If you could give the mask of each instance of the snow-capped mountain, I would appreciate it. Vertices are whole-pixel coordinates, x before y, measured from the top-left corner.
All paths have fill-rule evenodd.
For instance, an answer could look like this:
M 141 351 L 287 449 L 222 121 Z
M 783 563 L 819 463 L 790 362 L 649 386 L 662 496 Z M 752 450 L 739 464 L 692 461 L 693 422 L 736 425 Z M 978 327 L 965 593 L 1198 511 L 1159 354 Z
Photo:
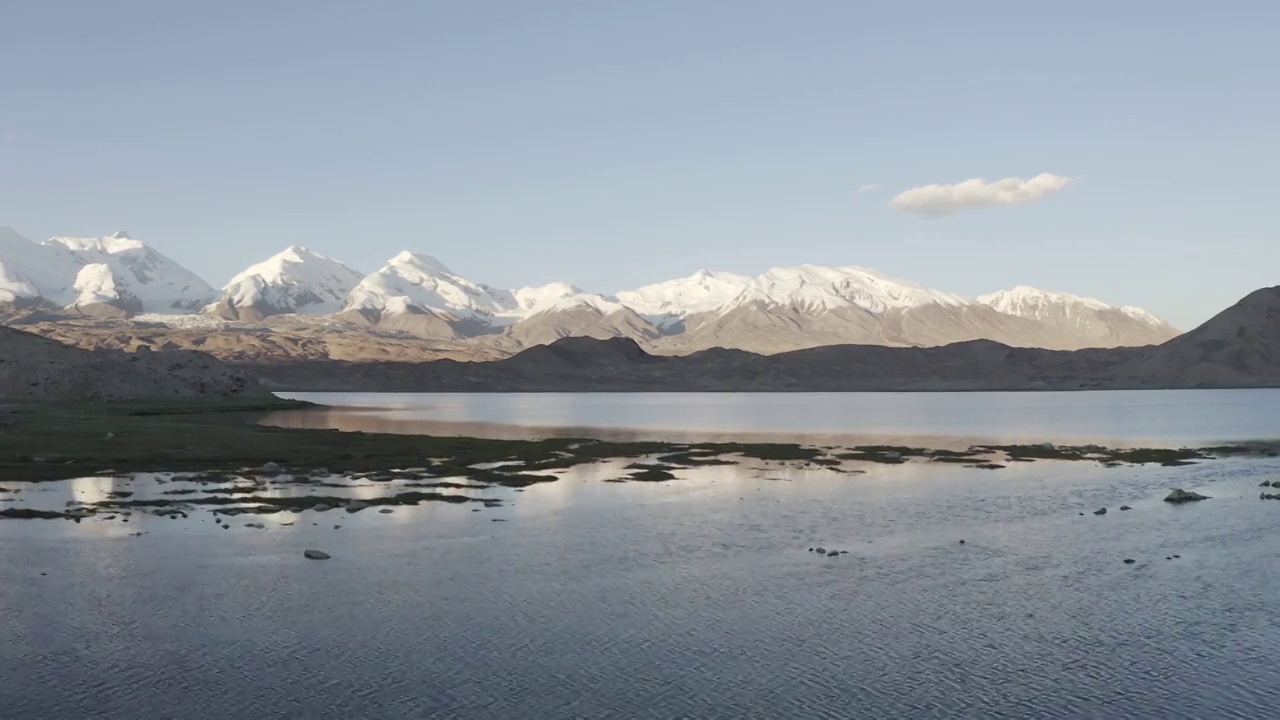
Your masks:
M 298 245 L 292 245 L 281 252 L 240 272 L 224 287 L 216 301 L 205 308 L 206 313 L 228 320 L 256 321 L 272 315 L 295 313 L 314 315 L 334 314 L 342 309 L 349 294 L 363 278 L 363 274 L 337 261 Z
M 1115 307 L 1099 300 L 1061 292 L 1048 291 L 1026 286 L 1018 286 L 1011 289 L 977 297 L 977 302 L 1008 315 L 1035 320 L 1081 342 L 1080 347 L 1136 346 L 1162 343 L 1178 335 L 1179 331 L 1147 311 L 1131 306 Z
M 667 325 L 671 320 L 709 313 L 725 314 L 735 308 L 758 303 L 768 307 L 785 307 L 814 312 L 847 308 L 858 308 L 875 313 L 930 304 L 957 306 L 970 302 L 960 296 L 924 288 L 915 283 L 891 277 L 870 269 L 854 266 L 832 267 L 804 266 L 772 269 L 756 277 L 702 270 L 692 276 L 617 293 L 619 301 L 643 314 L 663 319 Z
M 394 257 L 377 271 L 361 280 L 350 292 L 343 311 L 360 313 L 373 320 L 385 313 L 405 312 L 411 309 L 451 316 L 455 319 L 490 321 L 494 317 L 519 305 L 511 291 L 497 289 L 471 281 L 456 274 L 434 257 L 406 251 Z
M 618 293 L 619 300 L 658 322 L 668 336 L 662 342 L 680 353 L 716 347 L 730 347 L 761 352 L 774 352 L 830 344 L 937 345 L 986 337 L 1013 344 L 1053 343 L 1031 323 L 1000 315 L 961 296 L 931 289 L 869 269 L 855 266 L 831 267 L 805 266 L 771 269 L 756 277 L 702 271 L 691 277 Z
M 616 296 L 620 302 L 640 313 L 666 326 L 686 316 L 713 311 L 727 306 L 752 284 L 753 278 L 735 274 L 701 270 L 691 276 L 645 286 L 635 290 L 618 292 Z
M 61 306 L 71 302 L 75 297 L 74 286 L 78 266 L 71 253 L 64 248 L 44 246 L 36 243 L 7 227 L 0 227 L 0 304 L 31 305 L 45 304 Z
M 564 314 L 588 310 L 590 316 L 602 318 L 625 309 L 622 305 L 563 282 L 514 290 L 504 290 L 470 280 L 455 273 L 433 256 L 403 251 L 377 271 L 361 280 L 348 296 L 341 316 L 348 320 L 432 338 L 441 338 L 494 333 L 532 317 Z M 566 325 L 581 325 L 585 318 L 578 314 L 572 322 L 565 314 Z M 542 325 L 554 324 L 543 317 Z
M 1012 345 L 1064 349 L 1161 343 L 1179 332 L 1140 308 L 1113 306 L 1098 300 L 1022 286 L 973 299 L 926 287 L 867 268 L 807 266 L 774 268 L 756 276 L 707 271 L 606 297 L 563 282 L 508 291 L 461 276 L 432 256 L 402 251 L 373 273 L 366 276 L 338 261 L 295 245 L 236 274 L 220 293 L 170 259 L 122 233 L 100 238 L 55 238 L 38 244 L 0 227 L 0 304 L 72 309 L 80 314 L 114 317 L 142 315 L 150 322 L 167 322 L 163 317 L 202 309 L 207 323 L 221 319 L 255 323 L 273 315 L 294 314 L 329 317 L 382 331 L 442 340 L 495 337 L 504 348 L 547 342 L 569 335 L 632 337 L 661 352 L 689 352 L 718 346 L 770 353 L 840 343 L 932 346 L 985 338 Z M 333 332 L 343 332 L 341 323 L 332 323 Z
M 77 270 L 74 286 L 78 292 L 73 306 L 85 308 L 92 304 L 108 305 L 128 313 L 150 312 L 159 313 L 193 312 L 209 302 L 215 295 L 213 288 L 196 275 L 169 258 L 122 232 L 97 238 L 56 237 L 44 242 L 44 246 L 68 251 L 80 267 L 96 266 L 81 278 L 82 270 Z

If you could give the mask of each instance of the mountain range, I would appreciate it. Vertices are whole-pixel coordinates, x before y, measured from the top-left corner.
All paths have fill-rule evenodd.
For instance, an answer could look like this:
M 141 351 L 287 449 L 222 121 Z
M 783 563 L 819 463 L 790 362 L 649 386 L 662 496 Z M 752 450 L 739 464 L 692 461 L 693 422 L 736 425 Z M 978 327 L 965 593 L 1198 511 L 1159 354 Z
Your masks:
M 39 244 L 0 227 L 0 305 L 47 310 L 51 319 L 127 319 L 164 327 L 244 328 L 285 317 L 334 331 L 349 330 L 443 342 L 482 344 L 509 354 L 566 337 L 629 338 L 660 354 L 687 354 L 720 346 L 767 354 L 835 344 L 933 347 L 984 338 L 1011 346 L 1062 349 L 1156 345 L 1179 335 L 1168 323 L 1139 308 L 1113 306 L 1098 300 L 1023 286 L 974 298 L 931 289 L 859 266 L 774 268 L 754 277 L 709 271 L 608 296 L 585 291 L 566 282 L 508 290 L 463 278 L 432 256 L 404 251 L 369 275 L 297 244 L 246 268 L 218 291 L 189 270 L 122 232 L 99 238 L 56 237 Z
M 271 388 L 298 391 L 463 392 L 710 392 L 991 391 L 1280 387 L 1280 286 L 1257 290 L 1192 331 L 1157 346 L 1102 348 L 1068 351 L 1012 347 L 983 339 L 937 347 L 890 347 L 867 345 L 834 345 L 767 355 L 717 348 L 679 356 L 654 355 L 629 338 L 598 339 L 573 337 L 526 349 L 510 357 L 486 362 L 368 362 L 302 361 L 248 366 Z

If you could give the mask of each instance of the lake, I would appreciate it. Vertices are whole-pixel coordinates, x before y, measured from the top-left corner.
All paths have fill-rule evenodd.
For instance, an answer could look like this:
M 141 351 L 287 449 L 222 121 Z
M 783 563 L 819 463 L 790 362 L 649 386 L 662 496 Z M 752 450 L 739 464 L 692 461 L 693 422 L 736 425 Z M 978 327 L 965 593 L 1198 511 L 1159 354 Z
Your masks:
M 324 404 L 331 409 L 280 412 L 266 419 L 269 424 L 300 427 L 325 427 L 354 430 L 504 437 L 536 437 L 571 434 L 628 439 L 694 440 L 749 436 L 797 439 L 862 441 L 949 440 L 1085 442 L 1158 445 L 1280 439 L 1280 389 L 1218 390 L 975 393 L 594 393 L 494 394 L 286 393 L 281 396 Z
M 385 514 L 305 513 L 263 516 L 261 531 L 237 521 L 225 531 L 202 513 L 180 521 L 139 515 L 135 522 L 0 521 L 0 707 L 4 718 L 435 718 L 1266 717 L 1280 700 L 1280 576 L 1274 572 L 1280 502 L 1258 499 L 1260 482 L 1280 481 L 1280 459 L 1252 456 L 1170 467 L 1043 461 L 987 470 L 935 464 L 867 465 L 865 475 L 774 464 L 693 468 L 666 483 L 612 483 L 622 470 L 616 461 L 576 468 L 552 484 L 472 491 L 502 506 L 426 504 Z M 547 434 L 566 428 L 659 435 L 744 432 L 802 436 L 893 434 L 930 437 L 1152 438 L 1174 443 L 1280 436 L 1272 391 L 1198 393 L 814 396 L 806 414 L 803 396 L 396 396 L 392 409 L 348 412 L 407 432 L 429 423 L 467 422 L 493 431 Z M 50 507 L 111 492 L 162 492 L 173 480 L 144 476 L 24 485 L 21 498 Z M 1172 486 L 1213 497 L 1179 507 L 1161 501 Z M 366 408 L 388 398 L 354 394 L 343 400 Z M 300 558 L 309 546 L 331 552 L 328 562 Z M 809 551 L 817 546 L 849 552 L 834 558 Z

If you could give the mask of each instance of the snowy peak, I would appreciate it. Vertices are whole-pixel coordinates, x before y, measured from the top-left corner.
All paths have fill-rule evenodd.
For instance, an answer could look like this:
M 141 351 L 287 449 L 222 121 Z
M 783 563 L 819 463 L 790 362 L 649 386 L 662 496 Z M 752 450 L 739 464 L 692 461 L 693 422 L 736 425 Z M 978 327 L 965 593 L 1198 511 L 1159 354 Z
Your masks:
M 1110 305 L 1099 300 L 1084 297 L 1062 292 L 1048 291 L 1024 285 L 1019 285 L 1010 290 L 1004 290 L 977 297 L 978 302 L 1004 313 L 1026 317 L 1033 317 L 1038 313 L 1054 307 L 1083 308 L 1094 310 L 1111 309 Z
M 418 310 L 445 314 L 455 318 L 488 321 L 495 316 L 510 313 L 519 307 L 513 293 L 471 281 L 455 274 L 434 257 L 406 251 L 395 256 L 379 270 L 361 280 L 350 293 L 345 304 L 345 310 L 378 313 Z
M 292 245 L 279 253 L 250 267 L 233 277 L 214 303 L 205 308 L 205 312 L 225 319 L 255 321 L 271 315 L 291 313 L 330 314 L 338 312 L 343 306 L 347 296 L 362 278 L 362 274 L 342 263 L 298 245 Z
M 113 285 L 130 288 L 129 296 L 121 295 L 112 301 L 121 307 L 129 307 L 129 312 L 166 313 L 195 311 L 215 295 L 213 288 L 196 275 L 169 258 L 121 231 L 111 235 L 97 238 L 55 237 L 42 244 L 57 251 L 69 253 L 77 266 L 104 265 L 115 278 Z M 98 279 L 103 270 L 95 270 L 89 274 Z M 107 286 L 98 283 L 100 289 Z
M 678 319 L 685 316 L 714 311 L 730 304 L 752 284 L 753 278 L 731 273 L 720 273 L 701 270 L 691 276 L 645 286 L 633 291 L 624 291 L 617 293 L 618 300 L 642 315 L 658 318 Z
M 978 302 L 1006 314 L 1035 319 L 1040 319 L 1057 315 L 1082 316 L 1090 312 L 1117 312 L 1140 322 L 1159 327 L 1169 327 L 1167 323 L 1148 312 L 1131 306 L 1117 307 L 1096 299 L 1063 292 L 1044 290 L 1020 284 L 1011 290 L 1001 291 L 977 297 Z
M 978 297 L 976 301 L 1006 315 L 1033 320 L 1097 346 L 1135 346 L 1162 343 L 1179 334 L 1171 325 L 1142 309 L 1128 306 L 1117 307 L 1096 299 L 1063 292 L 1049 291 L 1023 285 L 1015 288 Z
M 758 303 L 766 307 L 786 307 L 808 312 L 820 312 L 855 306 L 874 313 L 883 313 L 895 308 L 904 309 L 930 304 L 957 306 L 970 302 L 961 296 L 927 289 L 917 284 L 857 266 L 833 267 L 803 266 L 771 269 L 754 278 L 730 273 L 719 273 L 702 270 L 689 277 L 618 293 L 617 297 L 624 304 L 644 315 L 672 318 L 679 318 L 706 313 L 723 314 L 741 306 Z
M 531 314 L 552 306 L 561 301 L 585 293 L 580 289 L 568 282 L 556 282 L 541 286 L 523 288 L 513 291 L 519 310 L 525 314 Z
M 931 304 L 959 306 L 970 302 L 961 296 L 925 288 L 915 283 L 886 275 L 873 270 L 857 266 L 829 267 L 803 265 L 798 267 L 772 269 L 756 278 L 743 296 L 735 300 L 735 306 L 756 300 L 771 305 L 791 307 L 813 311 L 830 310 L 854 306 L 879 315 L 893 309 L 906 309 Z
M 387 267 L 403 267 L 415 272 L 426 274 L 432 273 L 456 277 L 455 273 L 433 256 L 409 251 L 403 251 L 387 262 Z

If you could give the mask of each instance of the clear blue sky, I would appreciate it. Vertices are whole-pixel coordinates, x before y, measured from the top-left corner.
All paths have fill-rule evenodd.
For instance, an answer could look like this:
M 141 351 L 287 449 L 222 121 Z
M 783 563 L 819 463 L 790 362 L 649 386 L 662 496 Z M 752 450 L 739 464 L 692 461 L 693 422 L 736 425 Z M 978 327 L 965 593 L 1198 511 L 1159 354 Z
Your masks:
M 466 277 L 504 287 L 563 279 L 605 293 L 710 268 L 754 274 L 774 265 L 862 264 L 946 290 L 974 294 L 1023 283 L 1144 306 L 1187 328 L 1257 287 L 1280 283 L 1276 198 L 1280 183 L 1280 2 L 904 2 L 701 0 L 506 2 L 115 2 L 42 0 L 7 4 L 0 19 L 0 219 L 32 238 L 127 230 L 219 285 L 238 269 L 297 242 L 370 272 L 403 248 L 434 254 Z M 1047 174 L 1079 179 L 1038 202 L 968 210 L 928 219 L 888 207 L 895 193 L 924 184 Z

